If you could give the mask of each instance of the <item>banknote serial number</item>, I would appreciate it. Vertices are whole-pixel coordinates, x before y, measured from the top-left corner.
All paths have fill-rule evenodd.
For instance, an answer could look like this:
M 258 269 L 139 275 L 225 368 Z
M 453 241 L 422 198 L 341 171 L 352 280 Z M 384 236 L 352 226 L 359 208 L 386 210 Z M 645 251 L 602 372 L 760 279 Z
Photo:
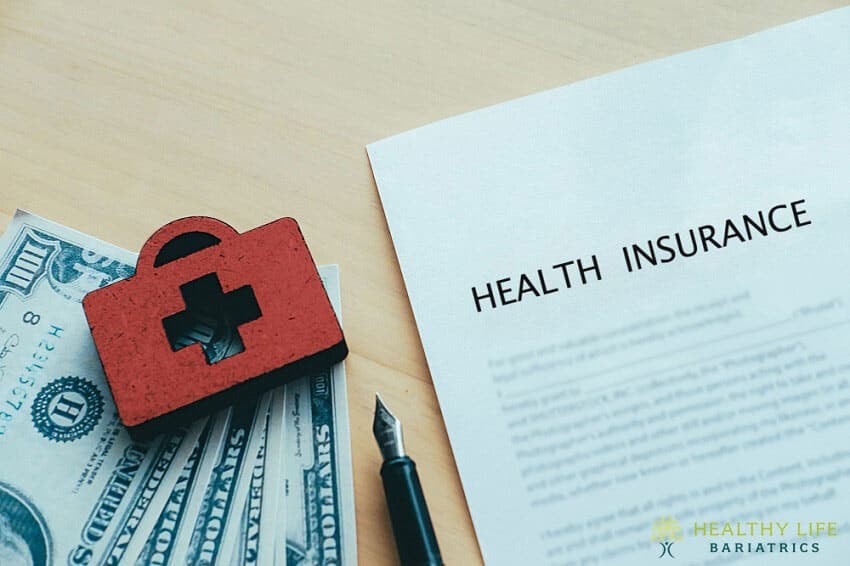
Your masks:
M 5 398 L 0 405 L 0 437 L 6 434 L 8 425 L 21 410 L 27 400 L 31 397 L 34 388 L 44 370 L 45 366 L 63 335 L 64 328 L 54 324 L 45 324 L 45 330 L 15 381 L 14 386 L 6 393 Z M 22 322 L 28 325 L 39 326 L 41 322 L 41 315 L 32 311 L 27 311 L 22 317 Z

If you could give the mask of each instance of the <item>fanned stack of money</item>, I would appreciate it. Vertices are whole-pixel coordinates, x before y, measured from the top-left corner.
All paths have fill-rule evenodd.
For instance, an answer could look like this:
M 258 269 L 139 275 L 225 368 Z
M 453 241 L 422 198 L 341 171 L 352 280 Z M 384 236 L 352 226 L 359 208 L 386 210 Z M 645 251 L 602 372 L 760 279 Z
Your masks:
M 357 563 L 349 428 L 343 363 L 304 377 L 254 399 L 239 399 L 234 406 L 151 440 L 134 441 L 120 423 L 90 335 L 80 301 L 87 292 L 133 274 L 135 255 L 83 234 L 23 212 L 17 212 L 0 244 L 0 566 L 103 564 L 345 565 Z M 339 316 L 339 275 L 336 266 L 319 268 L 322 279 Z M 197 335 L 215 341 L 216 332 L 198 327 Z

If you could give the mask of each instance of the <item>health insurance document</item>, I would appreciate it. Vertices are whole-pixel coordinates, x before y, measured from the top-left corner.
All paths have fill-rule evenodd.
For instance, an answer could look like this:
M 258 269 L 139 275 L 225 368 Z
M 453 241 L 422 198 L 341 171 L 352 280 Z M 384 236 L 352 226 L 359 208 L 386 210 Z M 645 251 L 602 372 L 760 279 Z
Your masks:
M 763 564 L 848 564 L 850 559 L 850 151 L 850 9 L 842 9 L 731 42 L 650 63 L 446 120 L 369 145 L 368 151 L 485 561 L 494 565 Z

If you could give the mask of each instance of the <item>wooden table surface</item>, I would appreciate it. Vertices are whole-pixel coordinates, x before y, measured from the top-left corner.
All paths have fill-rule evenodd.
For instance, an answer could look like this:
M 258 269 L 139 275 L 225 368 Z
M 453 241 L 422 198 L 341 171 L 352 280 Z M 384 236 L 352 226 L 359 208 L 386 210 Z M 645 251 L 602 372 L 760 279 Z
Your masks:
M 732 38 L 846 4 L 841 1 L 606 1 L 506 0 L 338 2 L 169 1 L 118 2 L 0 1 L 0 222 L 4 225 L 18 206 L 136 251 L 159 225 L 179 216 L 208 213 L 244 230 L 285 215 L 298 218 L 317 261 L 341 265 L 344 323 L 351 352 L 347 364 L 353 452 L 359 562 L 369 566 L 398 563 L 379 479 L 379 455 L 370 431 L 375 391 L 379 390 L 404 422 L 409 452 L 416 458 L 446 564 L 478 564 L 481 559 L 448 440 L 364 148 L 367 143 L 445 117 L 656 58 Z

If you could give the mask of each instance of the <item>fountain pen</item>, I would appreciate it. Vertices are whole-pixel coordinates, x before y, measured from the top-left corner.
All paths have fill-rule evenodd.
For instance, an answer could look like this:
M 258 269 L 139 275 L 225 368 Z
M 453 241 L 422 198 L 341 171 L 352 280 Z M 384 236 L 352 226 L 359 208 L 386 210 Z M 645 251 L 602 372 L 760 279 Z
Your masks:
M 376 393 L 376 406 L 373 425 L 373 432 L 384 460 L 380 471 L 401 566 L 444 566 L 414 462 L 405 453 L 403 444 L 401 423 L 389 410 Z

